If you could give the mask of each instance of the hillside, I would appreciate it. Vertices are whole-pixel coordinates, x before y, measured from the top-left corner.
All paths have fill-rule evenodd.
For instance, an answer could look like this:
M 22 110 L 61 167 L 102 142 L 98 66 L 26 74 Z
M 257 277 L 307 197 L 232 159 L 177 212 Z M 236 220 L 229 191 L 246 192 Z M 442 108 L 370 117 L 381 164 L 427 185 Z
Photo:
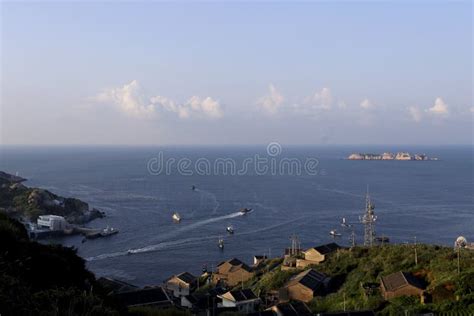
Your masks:
M 39 215 L 51 214 L 63 216 L 70 223 L 81 224 L 96 218 L 104 216 L 104 213 L 96 209 L 90 209 L 88 203 L 75 198 L 67 198 L 59 196 L 47 190 L 27 187 L 23 183 L 25 179 L 0 171 L 0 212 L 6 213 L 11 217 L 22 219 L 28 221 L 35 221 Z
M 462 249 L 461 254 L 460 267 L 461 273 L 457 274 L 457 256 L 452 248 L 419 244 L 417 246 L 418 264 L 415 264 L 413 245 L 394 245 L 370 248 L 358 247 L 351 250 L 346 249 L 332 255 L 326 261 L 319 265 L 312 267 L 332 277 L 332 292 L 326 296 L 315 298 L 309 305 L 314 312 L 339 311 L 343 309 L 344 301 L 347 310 L 356 310 L 373 309 L 380 315 L 397 315 L 402 310 L 421 312 L 435 311 L 442 312 L 474 312 L 474 251 Z M 388 301 L 384 301 L 378 289 L 368 290 L 370 284 L 378 286 L 381 277 L 399 271 L 409 272 L 425 282 L 428 299 L 423 306 L 418 298 L 398 298 Z M 258 294 L 278 289 L 293 275 L 302 270 L 281 271 L 281 260 L 276 259 L 259 268 L 258 276 L 248 282 L 247 286 L 252 287 Z
M 86 269 L 84 260 L 76 255 L 75 250 L 57 245 L 44 245 L 30 241 L 22 224 L 0 213 L 0 315 L 117 315 L 119 310 L 111 302 L 107 302 L 98 285 L 93 274 Z

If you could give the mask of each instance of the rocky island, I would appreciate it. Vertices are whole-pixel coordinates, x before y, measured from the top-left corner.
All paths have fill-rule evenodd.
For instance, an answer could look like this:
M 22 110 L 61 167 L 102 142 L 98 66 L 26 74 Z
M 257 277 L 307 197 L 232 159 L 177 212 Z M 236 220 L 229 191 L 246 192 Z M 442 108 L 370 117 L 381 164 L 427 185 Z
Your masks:
M 429 157 L 425 154 L 411 154 L 407 152 L 399 152 L 395 154 L 388 152 L 382 154 L 364 153 L 354 153 L 350 154 L 347 158 L 349 160 L 390 160 L 413 161 L 419 161 L 438 160 L 438 158 Z

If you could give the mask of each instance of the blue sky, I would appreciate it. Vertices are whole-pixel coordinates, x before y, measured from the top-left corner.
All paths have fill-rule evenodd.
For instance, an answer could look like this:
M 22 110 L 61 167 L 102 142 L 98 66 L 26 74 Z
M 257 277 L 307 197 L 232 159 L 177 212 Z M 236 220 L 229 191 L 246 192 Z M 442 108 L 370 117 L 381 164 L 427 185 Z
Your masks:
M 58 3 L 2 3 L 1 62 L 1 144 L 248 144 L 275 141 L 292 144 L 471 144 L 473 135 L 472 32 L 472 2 L 347 2 L 173 3 L 143 1 L 138 3 Z

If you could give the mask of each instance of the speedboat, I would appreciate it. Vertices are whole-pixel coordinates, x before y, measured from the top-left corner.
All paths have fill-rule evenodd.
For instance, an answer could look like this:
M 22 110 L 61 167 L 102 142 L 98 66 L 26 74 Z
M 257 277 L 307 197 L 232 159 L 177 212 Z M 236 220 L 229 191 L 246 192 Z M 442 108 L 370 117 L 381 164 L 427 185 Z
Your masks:
M 335 230 L 331 230 L 329 234 L 334 237 L 342 236 L 343 235 L 339 233 Z
M 248 208 L 241 208 L 239 211 L 240 214 L 243 215 L 244 215 L 252 211 L 252 209 Z
M 174 214 L 173 212 L 172 219 L 176 222 L 180 222 L 181 220 L 181 215 L 180 217 L 179 213 L 175 212 Z
M 219 238 L 218 245 L 218 246 L 222 251 L 224 247 L 224 240 L 223 238 Z
M 233 226 L 232 225 L 228 225 L 230 226 L 227 226 L 226 230 L 229 234 L 233 234 L 234 232 Z

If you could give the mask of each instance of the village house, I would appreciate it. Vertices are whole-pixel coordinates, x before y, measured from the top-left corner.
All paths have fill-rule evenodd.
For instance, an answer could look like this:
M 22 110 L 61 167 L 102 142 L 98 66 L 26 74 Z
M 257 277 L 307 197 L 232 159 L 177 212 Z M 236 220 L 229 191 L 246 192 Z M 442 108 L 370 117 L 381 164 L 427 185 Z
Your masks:
M 401 296 L 422 296 L 424 292 L 424 288 L 420 280 L 419 280 L 412 275 L 408 273 L 402 272 L 400 271 L 381 278 L 380 285 L 382 295 L 385 299 L 389 299 Z
M 219 283 L 223 283 L 230 286 L 234 286 L 240 283 L 244 282 L 253 277 L 254 273 L 252 269 L 248 265 L 237 259 L 234 258 L 227 261 L 220 263 L 217 267 L 217 271 L 212 274 L 212 283 L 215 284 Z
M 111 295 L 123 292 L 131 291 L 139 289 L 137 286 L 128 283 L 120 280 L 105 277 L 101 277 L 96 281 L 107 291 L 107 295 Z
M 130 307 L 149 306 L 157 308 L 168 308 L 173 306 L 174 304 L 170 294 L 163 288 L 159 286 L 154 287 L 148 287 L 141 289 L 123 292 L 118 293 L 112 296 L 116 299 L 115 300 L 120 302 L 126 306 Z
M 304 259 L 298 259 L 296 262 L 296 266 L 299 268 L 304 268 L 310 265 L 318 264 L 324 261 L 328 255 L 341 249 L 342 247 L 335 243 L 330 243 L 328 244 L 322 245 L 315 247 L 310 248 L 305 251 L 303 251 Z
M 315 296 L 321 296 L 326 294 L 328 286 L 331 279 L 324 274 L 313 269 L 309 269 L 298 274 L 289 280 L 287 284 L 280 290 L 280 300 L 283 301 L 292 300 L 296 300 L 300 301 L 307 302 L 311 301 Z
M 252 290 L 248 289 L 242 289 L 238 290 L 229 291 L 221 295 L 218 295 L 219 298 L 222 299 L 222 303 L 218 303 L 218 307 L 227 308 L 235 308 L 238 312 L 247 314 L 256 311 L 260 303 L 260 299 L 254 294 Z
M 305 303 L 298 301 L 295 301 L 291 302 L 281 303 L 271 307 L 271 310 L 274 311 L 277 316 L 312 316 L 312 312 L 311 311 Z
M 180 297 L 188 295 L 196 289 L 197 285 L 197 278 L 193 275 L 187 272 L 184 272 L 177 275 L 171 277 L 165 281 L 165 288 L 172 292 L 174 297 Z
M 212 288 L 205 292 L 196 293 L 196 292 L 186 296 L 182 296 L 180 304 L 183 307 L 190 309 L 193 315 L 198 314 L 201 312 L 205 312 L 206 315 L 217 315 L 217 305 L 223 301 L 219 298 L 217 296 L 225 293 L 227 290 L 218 286 L 217 288 Z
M 256 266 L 257 266 L 261 263 L 268 259 L 269 258 L 265 255 L 255 255 L 253 259 L 253 265 Z

